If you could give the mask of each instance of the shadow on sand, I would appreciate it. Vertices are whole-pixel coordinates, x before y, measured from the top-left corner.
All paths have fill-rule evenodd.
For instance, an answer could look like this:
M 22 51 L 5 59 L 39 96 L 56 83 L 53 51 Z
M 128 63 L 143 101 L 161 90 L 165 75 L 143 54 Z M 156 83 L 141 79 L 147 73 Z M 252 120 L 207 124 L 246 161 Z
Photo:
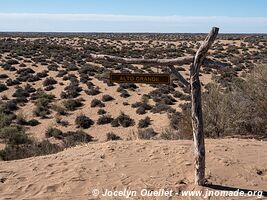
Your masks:
M 239 190 L 239 192 L 243 191 L 246 195 L 247 194 L 250 192 L 251 193 L 252 191 L 252 193 L 260 191 L 261 193 L 262 191 L 262 194 L 256 193 L 256 196 L 261 195 L 261 197 L 267 197 L 267 191 L 259 190 L 248 189 L 244 189 L 236 187 L 225 186 L 221 185 L 211 184 L 206 184 L 204 187 L 216 190 L 227 191 L 235 191 Z

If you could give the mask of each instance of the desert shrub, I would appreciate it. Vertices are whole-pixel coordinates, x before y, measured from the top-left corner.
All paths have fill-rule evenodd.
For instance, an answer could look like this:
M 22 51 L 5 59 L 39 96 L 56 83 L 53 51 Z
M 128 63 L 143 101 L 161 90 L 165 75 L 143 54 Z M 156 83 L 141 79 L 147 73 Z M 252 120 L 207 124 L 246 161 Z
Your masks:
M 114 120 L 113 119 L 110 115 L 102 115 L 102 117 L 101 115 L 97 121 L 97 124 L 100 125 L 102 125 L 110 123 Z
M 91 102 L 91 107 L 105 107 L 105 104 L 103 103 L 98 99 L 93 99 Z
M 157 102 L 159 98 L 163 95 L 168 95 L 170 93 L 174 92 L 175 90 L 173 86 L 165 85 L 156 85 L 157 89 L 154 90 L 150 92 L 149 93 L 148 95 L 155 101 Z
M 89 135 L 83 131 L 81 130 L 77 131 L 69 131 L 65 133 L 63 133 L 63 138 L 64 136 L 63 141 L 65 149 L 67 147 L 69 147 L 73 146 L 83 143 L 87 143 L 92 141 L 93 139 L 94 138 L 90 135 Z
M 106 134 L 107 141 L 120 140 L 122 139 L 120 138 L 122 137 L 118 136 L 112 132 L 110 132 Z
M 152 113 L 160 113 L 167 112 L 171 113 L 175 112 L 175 109 L 174 109 L 170 106 L 160 102 L 157 102 L 153 108 L 151 110 Z
M 56 128 L 51 128 L 51 127 L 47 129 L 45 133 L 45 136 L 49 138 L 49 137 L 53 137 L 58 139 L 62 139 L 63 137 L 63 132 L 60 130 Z
M 141 106 L 142 104 L 142 102 L 138 102 L 134 103 L 130 106 L 133 108 L 137 108 Z
M 24 88 L 25 91 L 29 93 L 33 93 L 37 91 L 36 90 L 33 86 L 32 88 L 32 85 L 28 84 L 26 84 Z
M 82 68 L 79 69 L 79 73 L 82 74 L 90 74 L 90 72 L 93 73 L 91 72 L 95 73 L 93 72 L 98 72 L 98 67 L 96 66 L 91 65 L 87 64 L 84 65 L 80 67 Z
M 48 76 L 48 72 L 46 69 L 45 71 L 40 72 L 39 71 L 36 75 L 39 79 L 44 78 Z
M 121 89 L 129 89 L 133 91 L 139 87 L 135 84 L 133 83 L 121 83 L 120 86 Z
M 59 103 L 56 103 L 51 106 L 51 107 L 55 112 L 56 110 L 57 114 L 62 115 L 66 115 L 67 113 L 67 109 L 63 104 Z
M 17 87 L 15 92 L 14 92 L 12 96 L 15 97 L 29 97 L 30 95 L 30 93 L 26 90 L 21 87 Z
M 70 63 L 70 65 L 69 63 L 66 67 L 67 69 L 65 70 L 70 71 L 75 71 L 79 69 L 75 64 Z
M 82 106 L 83 106 L 83 102 L 82 104 L 81 100 L 77 99 L 69 99 L 64 101 L 63 100 L 63 104 L 67 110 L 73 111 Z
M 101 93 L 99 87 L 91 87 L 87 90 L 85 90 L 85 93 L 88 95 L 93 96 L 97 95 Z
M 68 72 L 64 70 L 59 70 L 57 76 L 55 77 L 63 77 L 63 76 L 68 74 Z
M 27 99 L 30 95 L 29 91 L 26 90 L 20 87 L 17 87 L 16 91 L 14 92 L 12 96 L 15 97 L 16 97 L 16 102 L 18 103 L 23 102 L 21 103 L 25 103 L 29 100 Z
M 133 104 L 132 105 L 133 108 L 137 108 L 136 113 L 141 115 L 146 113 L 147 110 L 151 110 L 152 108 L 152 106 L 148 104 L 148 99 L 144 97 L 142 97 L 142 101 L 141 102 L 137 102 Z
M 20 113 L 17 114 L 16 119 L 16 123 L 19 125 L 27 125 L 27 120 L 26 120 L 24 115 L 20 112 Z
M 127 98 L 131 96 L 128 92 L 128 91 L 123 89 L 122 91 L 121 89 L 121 93 L 120 96 L 124 98 Z
M 9 160 L 13 160 L 22 159 L 35 156 L 45 155 L 59 152 L 60 151 L 64 149 L 58 145 L 50 143 L 48 140 L 44 140 L 44 141 L 37 143 L 26 144 L 20 145 L 8 145 L 2 150 L 0 150 L 0 159 L 7 161 Z
M 71 83 L 71 84 L 63 89 L 66 91 L 61 93 L 61 98 L 75 98 L 80 95 L 79 93 L 83 90 L 81 89 L 83 88 L 79 87 L 79 82 L 78 84 L 76 81 L 72 82 Z
M 224 95 L 222 90 L 221 92 L 219 86 L 210 84 L 207 88 L 207 93 L 203 94 L 203 112 L 205 127 L 205 133 L 207 137 L 221 137 L 226 127 L 227 121 L 227 120 L 231 118 L 224 112 L 227 112 L 227 105 L 226 101 L 230 100 L 226 97 L 225 99 L 226 95 L 225 93 Z
M 50 71 L 58 71 L 59 66 L 56 64 L 51 64 L 47 66 L 47 69 Z
M 50 91 L 56 88 L 52 85 L 49 85 L 43 89 L 46 91 Z
M 138 124 L 138 128 L 147 128 L 150 124 L 151 126 L 151 119 L 148 117 L 144 118 L 146 119 L 141 119 Z
M 5 70 L 14 71 L 16 71 L 16 68 L 13 66 L 9 64 L 2 64 L 2 68 Z
M 224 91 L 218 86 L 212 85 L 208 88 L 208 92 L 203 95 L 203 108 L 205 127 L 205 132 L 213 137 L 218 137 L 230 134 L 253 134 L 262 136 L 266 135 L 267 114 L 267 96 L 264 91 L 267 86 L 266 82 L 267 72 L 266 67 L 256 67 L 247 77 L 245 81 L 236 81 L 230 90 Z
M 136 113 L 140 115 L 142 115 L 146 113 L 146 109 L 144 107 L 140 106 L 141 107 L 137 108 Z
M 189 95 L 187 95 L 179 91 L 175 91 L 174 93 L 173 91 L 173 96 L 176 98 L 178 98 L 182 100 L 189 101 L 191 100 L 191 96 Z
M 4 84 L 0 83 L 0 92 L 2 92 L 8 89 L 8 87 Z
M 11 123 L 14 117 L 12 116 L 14 115 L 3 113 L 4 112 L 0 112 L 0 129 L 6 126 L 9 126 Z
M 18 85 L 22 83 L 18 80 L 17 79 L 13 80 L 9 78 L 10 79 L 7 79 L 5 83 L 6 83 L 7 87 L 8 86 Z
M 29 68 L 21 68 L 17 71 L 17 75 L 18 73 L 21 77 L 26 76 L 30 74 L 36 73 L 35 72 L 33 69 Z
M 123 105 L 126 106 L 131 105 L 127 102 L 123 102 Z
M 31 82 L 35 82 L 40 80 L 40 78 L 36 75 L 31 75 L 30 73 L 30 75 L 23 77 L 19 77 L 17 78 L 21 81 L 27 82 L 25 81 Z
M 8 96 L 6 95 L 2 95 L 1 98 L 1 100 L 9 100 Z
M 102 100 L 104 102 L 110 101 L 115 99 L 111 96 L 107 94 L 108 95 L 103 95 Z
M 12 65 L 18 64 L 20 63 L 16 60 L 14 59 L 10 59 L 6 61 L 6 63 Z
M 137 135 L 139 139 L 149 140 L 154 138 L 157 134 L 153 129 L 154 128 L 146 128 L 148 129 L 138 130 Z
M 24 131 L 24 130 L 19 127 L 15 126 L 6 126 L 0 129 L 0 138 L 3 139 L 6 144 L 14 145 L 25 144 L 31 143 L 32 141 Z
M 178 128 L 179 132 L 183 134 L 190 135 L 192 134 L 192 122 L 191 118 L 192 120 L 191 113 L 191 103 L 185 103 L 181 105 L 180 105 L 182 109 L 181 116 L 179 123 L 179 124 L 180 125 L 175 127 Z
M 32 120 L 27 121 L 27 125 L 32 126 L 36 126 L 40 124 L 40 122 L 39 121 L 35 119 L 30 119 Z
M 114 127 L 119 127 L 120 125 L 117 118 L 116 118 L 111 122 L 111 126 Z
M 8 101 L 4 102 L 6 103 L 1 103 L 0 101 L 0 113 L 10 114 L 14 112 L 13 111 L 17 110 L 18 108 L 16 100 L 10 100 Z
M 9 77 L 7 74 L 0 74 L 0 79 L 5 79 Z
M 184 94 L 182 92 L 178 91 L 174 91 L 173 94 L 174 97 L 177 98 L 181 98 Z
M 36 106 L 34 110 L 33 111 L 34 115 L 44 118 L 48 116 L 50 113 L 50 109 L 49 111 L 50 105 L 49 105 L 55 97 L 52 95 L 48 95 L 45 93 L 41 91 L 38 91 L 36 95 L 35 93 L 36 96 L 32 96 L 33 100 L 34 99 L 36 98 L 35 102 L 34 102 Z
M 53 102 L 51 101 L 56 98 L 55 97 L 53 94 L 48 94 L 43 91 L 44 90 L 38 89 L 35 93 L 31 94 L 31 100 L 46 99 L 50 101 L 48 102 Z
M 160 102 L 164 103 L 162 104 L 170 105 L 174 105 L 175 103 L 176 102 L 177 102 L 172 96 L 168 95 L 162 95 L 160 98 Z
M 181 125 L 180 124 L 182 116 L 183 115 L 179 112 L 174 112 L 176 113 L 173 113 L 169 115 L 170 127 L 176 130 L 180 130 L 179 129 Z
M 69 122 L 64 120 L 58 115 L 55 116 L 56 123 L 61 125 L 65 127 L 67 127 L 69 124 Z
M 106 111 L 103 109 L 99 109 L 97 113 L 97 114 L 102 115 L 106 114 Z
M 187 133 L 182 133 L 179 131 L 171 129 L 166 129 L 160 134 L 160 138 L 164 140 L 178 140 L 187 139 L 189 140 L 190 138 L 190 141 L 193 137 L 192 133 L 186 134 Z
M 89 80 L 90 80 L 87 74 L 80 74 L 80 81 L 81 83 L 85 83 Z
M 78 80 L 76 75 L 74 74 L 69 74 L 65 76 L 64 75 L 63 80 L 68 80 L 72 82 L 77 82 Z
M 89 128 L 94 124 L 93 120 L 92 120 L 88 117 L 82 114 L 82 115 L 77 116 L 75 120 L 75 122 L 77 126 L 85 129 Z
M 90 88 L 94 87 L 95 86 L 92 82 L 88 81 L 90 82 L 86 82 L 87 87 Z M 97 86 L 97 88 L 98 88 L 98 87 Z
M 43 82 L 43 86 L 48 86 L 52 85 L 57 84 L 57 82 L 54 78 L 50 77 L 46 78 Z
M 115 122 L 113 122 L 115 125 L 117 120 L 117 123 L 123 127 L 127 127 L 132 126 L 135 124 L 134 120 L 127 115 L 122 112 L 118 117 L 113 120 L 114 121 L 115 119 Z
M 206 90 L 207 90 L 203 95 L 202 101 L 203 109 L 204 130 L 205 136 L 214 138 L 227 136 L 228 135 L 253 135 L 256 137 L 266 137 L 267 135 L 266 131 L 267 117 L 267 94 L 264 92 L 267 86 L 266 82 L 267 70 L 265 67 L 256 67 L 251 73 L 247 75 L 245 80 L 236 80 L 231 86 L 221 87 L 220 85 L 212 84 L 207 85 Z M 181 120 L 179 128 L 179 132 L 184 133 L 192 132 L 191 121 L 191 110 L 190 106 L 183 106 L 183 110 L 181 114 Z M 187 129 L 184 132 L 183 129 Z

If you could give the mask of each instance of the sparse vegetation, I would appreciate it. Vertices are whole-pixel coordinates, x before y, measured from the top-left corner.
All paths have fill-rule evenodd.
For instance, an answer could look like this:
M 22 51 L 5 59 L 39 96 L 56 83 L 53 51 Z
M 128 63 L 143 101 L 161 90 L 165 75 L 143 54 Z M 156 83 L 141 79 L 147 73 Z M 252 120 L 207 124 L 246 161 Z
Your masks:
M 91 107 L 105 107 L 105 104 L 103 103 L 98 99 L 93 99 L 91 102 Z
M 146 119 L 141 119 L 138 124 L 138 128 L 147 128 L 150 124 L 151 126 L 151 119 L 148 117 L 144 118 Z
M 82 115 L 77 116 L 75 120 L 75 124 L 76 124 L 78 128 L 82 128 L 86 129 L 91 127 L 94 123 L 93 120 L 92 120 L 88 117 L 82 114 Z
M 113 119 L 110 115 L 101 115 L 97 121 L 97 122 L 98 125 L 102 125 L 110 123 L 114 120 Z
M 166 129 L 160 134 L 160 138 L 164 140 L 183 140 L 181 139 L 191 140 L 193 137 L 192 133 L 188 134 L 187 133 L 183 133 L 179 131 L 172 129 Z
M 47 86 L 57 84 L 57 82 L 53 77 L 50 77 L 46 78 L 43 82 L 43 86 Z
M 133 34 L 129 35 L 119 34 L 105 34 L 106 41 L 102 41 L 102 35 L 94 34 L 87 34 L 85 39 L 82 34 L 77 37 L 69 36 L 59 33 L 60 39 L 56 36 L 47 37 L 38 32 L 32 36 L 35 40 L 30 40 L 27 33 L 13 33 L 10 37 L 1 37 L 0 42 L 1 61 L 0 86 L 0 143 L 5 143 L 6 148 L 0 150 L 0 157 L 5 160 L 16 159 L 58 152 L 67 147 L 92 140 L 91 136 L 78 129 L 83 128 L 90 128 L 94 123 L 92 119 L 97 119 L 95 126 L 130 127 L 127 131 L 138 128 L 141 139 L 164 139 L 168 140 L 185 139 L 192 139 L 190 88 L 182 87 L 175 76 L 171 76 L 172 83 L 168 85 L 150 85 L 127 83 L 119 84 L 110 82 L 107 75 L 111 72 L 136 73 L 156 73 L 156 66 L 147 65 L 139 66 L 117 63 L 106 60 L 96 61 L 90 58 L 89 53 L 106 54 L 135 58 L 175 58 L 189 54 L 194 55 L 204 35 L 170 34 Z M 267 131 L 266 83 L 266 35 L 228 35 L 220 34 L 213 47 L 212 57 L 229 64 L 228 68 L 224 70 L 218 70 L 203 66 L 200 71 L 203 77 L 202 98 L 204 125 L 204 132 L 206 137 L 219 138 L 227 136 L 263 138 L 267 137 Z M 157 136 L 153 130 L 161 121 L 161 116 L 164 120 L 169 119 L 169 126 Z M 48 139 L 41 142 L 35 141 L 33 132 L 40 128 Z M 107 140 L 116 140 L 121 138 L 112 132 L 106 134 Z M 175 66 L 179 70 L 189 76 L 188 66 Z M 159 69 L 160 73 L 170 73 L 169 67 Z M 208 84 L 204 81 L 208 73 L 213 84 Z M 54 123 L 56 127 L 46 128 L 47 123 Z M 77 114 L 79 108 L 89 116 Z M 28 119 L 30 111 L 36 116 Z M 145 115 L 141 120 L 136 121 L 139 115 Z M 74 131 L 60 131 L 68 129 L 74 128 Z M 95 133 L 98 129 L 88 129 Z M 182 110 L 178 112 L 178 103 Z M 78 127 L 73 127 L 73 120 Z M 119 114 L 120 109 L 126 113 Z M 125 41 L 130 37 L 132 42 Z M 28 114 L 23 117 L 22 112 Z M 12 33 L 1 33 L 8 35 Z M 154 120 L 152 124 L 150 117 Z
M 115 99 L 111 96 L 109 95 L 103 95 L 102 100 L 104 102 L 111 101 Z
M 8 89 L 8 87 L 4 84 L 0 83 L 0 92 L 2 92 Z
M 103 115 L 107 113 L 104 109 L 99 109 L 97 113 L 99 115 Z
M 114 127 L 121 125 L 122 127 L 126 127 L 133 126 L 135 124 L 134 120 L 127 115 L 122 112 L 119 116 L 112 121 L 112 126 L 116 126 Z
M 121 140 L 121 137 L 118 136 L 112 132 L 110 132 L 106 134 L 107 140 L 108 141 L 110 141 L 113 140 L 111 141 L 116 140 Z
M 141 139 L 146 140 L 150 140 L 154 138 L 157 134 L 153 129 L 154 128 L 148 128 L 146 129 L 138 130 L 138 138 Z
M 83 106 L 83 104 L 81 100 L 77 99 L 69 99 L 64 101 L 63 100 L 63 104 L 67 110 L 72 111 L 73 111 L 82 106 Z

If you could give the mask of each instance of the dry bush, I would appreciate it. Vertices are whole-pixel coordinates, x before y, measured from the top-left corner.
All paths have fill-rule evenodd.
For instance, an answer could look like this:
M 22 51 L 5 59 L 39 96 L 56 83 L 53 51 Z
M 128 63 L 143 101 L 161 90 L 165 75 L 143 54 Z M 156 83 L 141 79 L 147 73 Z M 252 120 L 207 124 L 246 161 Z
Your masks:
M 154 138 L 158 133 L 157 133 L 152 129 L 154 128 L 148 128 L 146 129 L 138 130 L 137 134 L 139 139 L 148 140 L 150 140 Z
M 192 139 L 193 137 L 192 133 L 184 133 L 177 130 L 171 129 L 166 129 L 160 134 L 160 138 L 166 140 L 179 140 L 188 139 Z
M 98 125 L 102 125 L 111 123 L 113 120 L 113 118 L 109 115 L 102 115 L 98 118 L 97 123 Z
M 151 126 L 151 121 L 150 117 L 146 117 L 146 118 L 139 120 L 138 127 L 139 128 L 147 128 L 150 124 Z
M 56 144 L 53 144 L 51 143 L 47 140 L 43 140 L 43 141 L 39 143 L 25 144 L 21 145 L 17 145 L 13 146 L 14 145 L 8 145 L 2 150 L 0 150 L 0 160 L 13 160 L 22 159 L 35 156 L 45 155 L 59 152 L 59 151 L 63 150 L 63 148 Z
M 204 130 L 205 136 L 214 138 L 237 135 L 253 135 L 257 137 L 267 137 L 267 93 L 265 91 L 267 87 L 267 66 L 258 66 L 249 74 L 245 76 L 245 79 L 236 79 L 233 84 L 227 87 L 222 87 L 219 85 L 213 84 L 209 84 L 205 87 L 207 91 L 203 94 L 202 103 L 203 110 Z M 175 118 L 171 118 L 171 123 L 172 127 L 184 134 L 185 133 L 192 134 L 191 117 L 191 111 L 190 104 L 184 104 L 182 107 L 182 111 L 181 116 Z
M 75 124 L 79 127 L 86 129 L 91 127 L 94 123 L 95 122 L 88 117 L 83 114 L 82 114 L 78 116 L 77 116 L 75 120 Z
M 117 135 L 112 132 L 110 132 L 106 134 L 107 140 L 108 141 L 121 140 L 122 140 L 120 136 Z
M 258 66 L 251 73 L 246 76 L 244 80 L 235 81 L 231 88 L 224 91 L 218 85 L 209 85 L 207 93 L 203 95 L 203 107 L 204 121 L 205 135 L 212 137 L 218 137 L 227 135 L 238 134 L 243 135 L 252 134 L 260 136 L 267 136 L 267 95 L 265 91 L 267 87 L 267 70 L 266 66 Z
M 119 116 L 114 119 L 111 123 L 112 128 L 113 127 L 116 127 L 121 126 L 125 128 L 127 127 L 134 126 L 135 124 L 135 123 L 134 119 L 130 118 L 131 117 L 127 115 L 122 112 L 121 112 Z

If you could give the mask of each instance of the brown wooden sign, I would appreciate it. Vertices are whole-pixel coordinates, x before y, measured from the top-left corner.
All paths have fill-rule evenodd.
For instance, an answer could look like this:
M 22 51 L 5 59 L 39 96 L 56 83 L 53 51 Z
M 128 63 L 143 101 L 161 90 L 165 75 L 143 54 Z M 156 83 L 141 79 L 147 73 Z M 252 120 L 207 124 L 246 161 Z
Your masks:
M 161 74 L 155 73 L 151 74 L 131 73 L 110 73 L 110 80 L 111 82 L 122 83 L 137 83 L 156 84 L 170 84 L 170 75 L 168 74 Z

